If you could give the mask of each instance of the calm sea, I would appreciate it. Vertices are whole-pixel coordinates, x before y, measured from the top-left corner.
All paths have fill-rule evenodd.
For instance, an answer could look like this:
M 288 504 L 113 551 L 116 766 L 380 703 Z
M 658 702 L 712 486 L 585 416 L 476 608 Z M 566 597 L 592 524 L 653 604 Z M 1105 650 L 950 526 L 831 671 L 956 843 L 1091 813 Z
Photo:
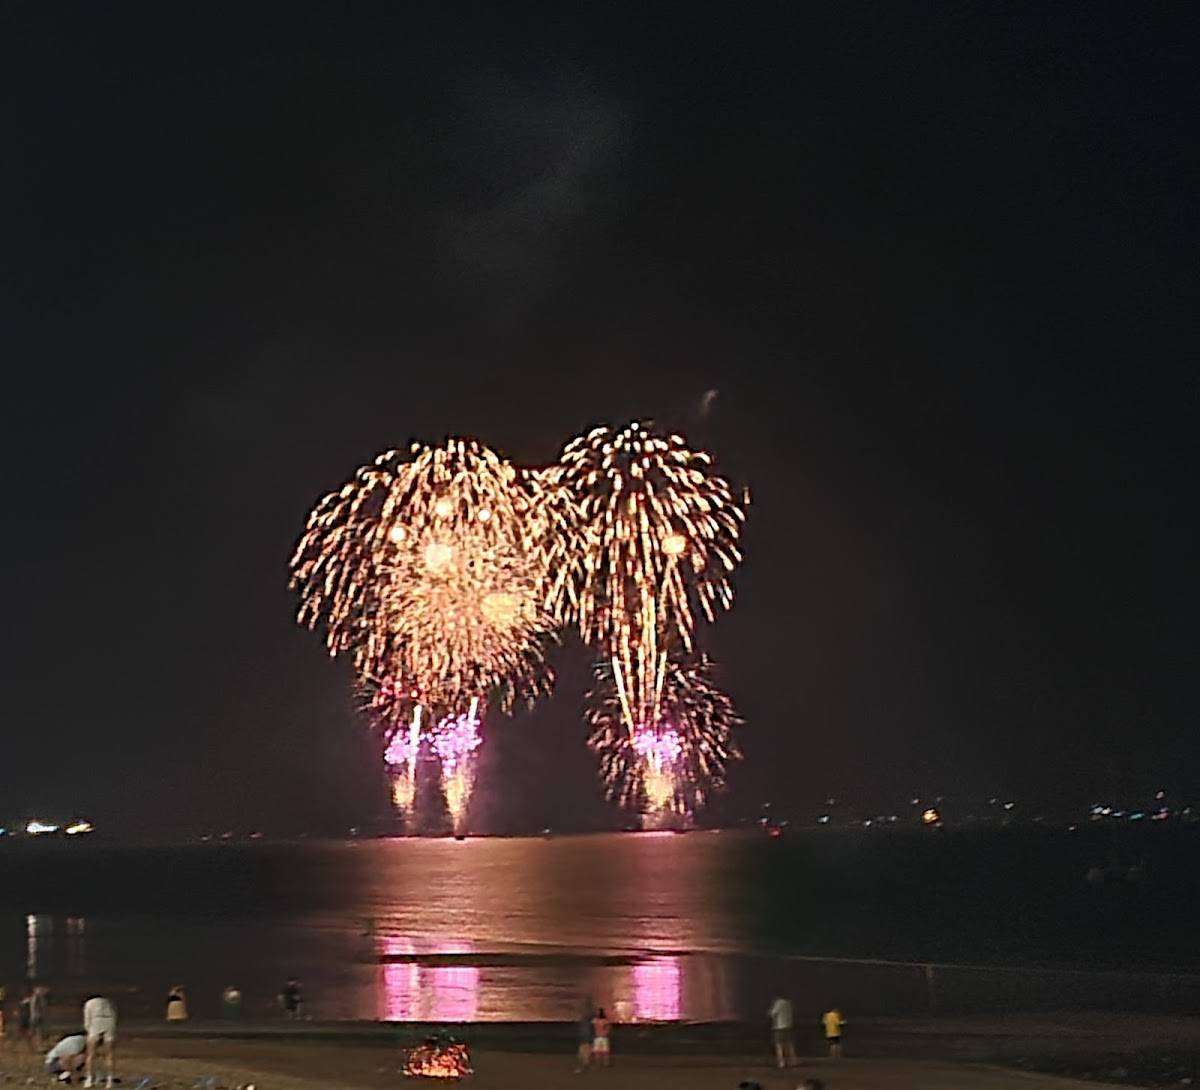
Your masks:
M 1028 1007 L 1113 1006 L 1195 1009 L 1200 995 L 1187 971 L 1200 965 L 1194 834 L 1181 828 L 1114 843 L 1109 833 L 1090 829 L 923 833 L 796 832 L 774 841 L 758 833 L 620 834 L 543 839 L 375 840 L 121 848 L 92 843 L 8 843 L 0 851 L 0 981 L 13 993 L 28 977 L 46 981 L 62 996 L 100 985 L 123 997 L 123 1006 L 155 1014 L 169 985 L 185 982 L 197 1015 L 216 1015 L 220 990 L 233 983 L 245 992 L 248 1015 L 266 1011 L 287 975 L 302 977 L 314 1017 L 443 1022 L 558 1020 L 572 1017 L 582 995 L 590 995 L 628 1021 L 757 1019 L 778 988 L 815 1008 L 834 1001 L 865 1014 Z M 1136 880 L 1084 881 L 1090 865 L 1141 865 Z

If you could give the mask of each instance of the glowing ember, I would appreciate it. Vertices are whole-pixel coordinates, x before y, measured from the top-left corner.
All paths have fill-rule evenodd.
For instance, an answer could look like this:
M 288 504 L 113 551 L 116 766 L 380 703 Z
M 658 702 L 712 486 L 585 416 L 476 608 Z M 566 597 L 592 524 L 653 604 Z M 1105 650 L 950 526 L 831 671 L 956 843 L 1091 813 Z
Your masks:
M 465 1044 L 458 1042 L 442 1042 L 436 1038 L 408 1051 L 403 1071 L 405 1076 L 442 1079 L 456 1079 L 472 1074 L 469 1051 Z
M 663 552 L 669 556 L 679 556 L 686 550 L 687 544 L 687 539 L 682 535 L 673 533 L 666 536 L 663 540 L 662 544 Z
M 481 601 L 480 608 L 483 615 L 488 622 L 498 629 L 510 628 L 518 616 L 521 604 L 517 596 L 503 591 L 496 591 L 485 595 Z
M 454 558 L 454 551 L 452 546 L 439 542 L 432 542 L 424 549 L 424 559 L 426 567 L 430 573 L 439 573 L 448 567 Z

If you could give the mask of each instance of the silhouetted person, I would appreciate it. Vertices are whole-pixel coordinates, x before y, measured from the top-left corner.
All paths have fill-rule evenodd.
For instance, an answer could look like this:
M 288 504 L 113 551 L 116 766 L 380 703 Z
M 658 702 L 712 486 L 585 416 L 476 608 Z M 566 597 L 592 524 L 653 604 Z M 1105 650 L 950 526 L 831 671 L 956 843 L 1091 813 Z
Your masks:
M 593 1030 L 593 1007 L 590 1000 L 584 1000 L 577 1022 L 577 1072 L 581 1072 L 590 1064 L 592 1056 Z
M 281 1003 L 288 1018 L 297 1019 L 302 1016 L 303 1008 L 303 999 L 300 981 L 295 978 L 289 978 L 280 996 Z

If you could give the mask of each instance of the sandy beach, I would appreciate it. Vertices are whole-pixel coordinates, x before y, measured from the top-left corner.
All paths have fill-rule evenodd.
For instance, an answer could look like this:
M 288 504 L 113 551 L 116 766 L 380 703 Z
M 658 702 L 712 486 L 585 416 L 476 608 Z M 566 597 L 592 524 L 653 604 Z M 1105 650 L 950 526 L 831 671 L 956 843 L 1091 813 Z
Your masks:
M 471 1044 L 475 1073 L 464 1085 L 501 1090 L 589 1085 L 634 1090 L 733 1090 L 742 1079 L 756 1081 L 766 1090 L 791 1090 L 807 1078 L 821 1078 L 829 1090 L 999 1090 L 1006 1087 L 1052 1090 L 1098 1085 L 1187 1086 L 1194 1075 L 1200 1030 L 1189 1018 L 1065 1014 L 862 1023 L 851 1040 L 857 1053 L 838 1063 L 817 1056 L 819 1047 L 802 1048 L 800 1068 L 783 1074 L 770 1066 L 766 1053 L 756 1053 L 754 1026 L 618 1027 L 613 1068 L 575 1074 L 568 1026 L 466 1026 L 455 1032 Z M 189 1090 L 211 1079 L 215 1088 L 257 1087 L 261 1090 L 305 1090 L 337 1087 L 371 1089 L 402 1085 L 452 1085 L 444 1081 L 406 1079 L 401 1072 L 404 1045 L 420 1040 L 422 1027 L 363 1023 L 291 1023 L 275 1020 L 237 1024 L 129 1022 L 121 1037 L 119 1059 L 123 1087 L 134 1087 L 144 1078 L 165 1090 Z M 0 1082 L 49 1086 L 40 1057 L 11 1036 L 0 1047 Z
M 969 1064 L 880 1059 L 806 1062 L 796 1071 L 778 1072 L 759 1059 L 722 1056 L 619 1056 L 611 1069 L 575 1074 L 571 1056 L 481 1051 L 473 1056 L 476 1074 L 460 1083 L 483 1090 L 548 1090 L 585 1085 L 625 1090 L 733 1090 L 744 1078 L 759 1082 L 765 1090 L 790 1090 L 807 1077 L 821 1078 L 830 1090 L 998 1090 L 1016 1086 L 1031 1090 L 1069 1090 L 1096 1084 Z M 260 1090 L 308 1090 L 340 1088 L 363 1090 L 395 1086 L 456 1085 L 436 1080 L 409 1080 L 399 1072 L 400 1050 L 383 1045 L 282 1039 L 232 1040 L 197 1037 L 179 1038 L 140 1038 L 123 1045 L 119 1056 L 124 1086 L 131 1087 L 148 1075 L 154 1086 L 175 1090 L 188 1090 L 211 1076 L 219 1089 L 254 1086 Z M 43 1075 L 41 1058 L 10 1043 L 0 1055 L 2 1081 L 46 1086 L 55 1085 Z

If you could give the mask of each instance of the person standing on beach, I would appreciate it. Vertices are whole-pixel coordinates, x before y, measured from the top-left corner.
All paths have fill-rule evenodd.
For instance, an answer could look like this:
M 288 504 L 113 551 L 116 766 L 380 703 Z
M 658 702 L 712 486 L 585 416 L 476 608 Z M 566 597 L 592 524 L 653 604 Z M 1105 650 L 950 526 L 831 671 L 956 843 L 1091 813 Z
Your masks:
M 222 993 L 222 1015 L 228 1019 L 236 1019 L 241 1015 L 242 993 L 235 985 L 228 985 Z
M 300 981 L 295 978 L 289 978 L 280 996 L 281 1003 L 288 1018 L 295 1019 L 302 1018 L 303 1000 Z
M 592 1043 L 592 1059 L 599 1066 L 606 1067 L 610 1066 L 611 1052 L 610 1040 L 611 1028 L 604 1009 L 599 1007 L 592 1021 L 593 1038 Z
M 829 1050 L 830 1058 L 841 1059 L 843 1055 L 842 1046 L 842 1032 L 845 1022 L 839 1008 L 833 1007 L 822 1015 L 822 1021 Z
M 592 1056 L 593 1026 L 592 1015 L 593 1007 L 590 1000 L 584 1000 L 577 1023 L 577 1062 L 576 1073 L 582 1073 L 590 1064 Z
M 43 986 L 34 986 L 20 1002 L 18 1010 L 18 1019 L 20 1031 L 32 1050 L 40 1052 L 44 1045 L 42 1031 L 45 1021 L 46 999 L 47 989 Z
M 114 1004 L 106 997 L 94 995 L 85 1002 L 83 1008 L 83 1020 L 86 1037 L 85 1086 L 89 1088 L 96 1085 L 94 1078 L 96 1052 L 102 1048 L 107 1069 L 107 1089 L 112 1090 L 116 1076 L 115 1049 L 117 1014 Z
M 773 1044 L 777 1065 L 780 1069 L 798 1064 L 794 1041 L 794 1015 L 791 1001 L 781 996 L 775 996 L 767 1012 L 771 1022 Z
M 188 1017 L 186 995 L 183 985 L 177 984 L 171 988 L 167 998 L 166 1017 L 167 1022 L 175 1022 L 186 1021 Z

